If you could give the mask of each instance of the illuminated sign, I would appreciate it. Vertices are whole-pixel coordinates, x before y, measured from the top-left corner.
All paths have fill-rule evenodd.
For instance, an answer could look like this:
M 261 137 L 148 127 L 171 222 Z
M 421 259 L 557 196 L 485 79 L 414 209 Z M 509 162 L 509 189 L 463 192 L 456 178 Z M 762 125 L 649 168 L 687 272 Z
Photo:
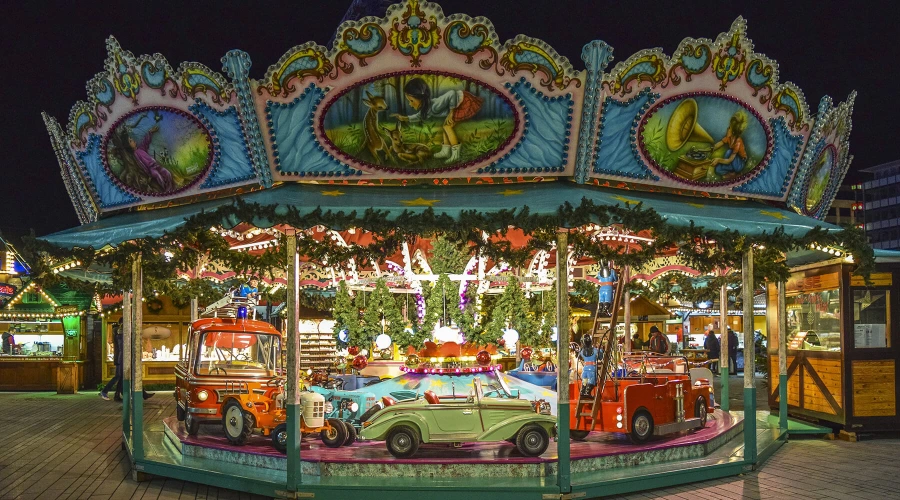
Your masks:
M 61 306 L 57 306 L 55 309 L 56 315 L 77 315 L 79 311 L 77 306 L 69 305 L 65 305 Z
M 0 296 L 11 297 L 15 295 L 17 290 L 16 286 L 5 284 L 0 284 Z

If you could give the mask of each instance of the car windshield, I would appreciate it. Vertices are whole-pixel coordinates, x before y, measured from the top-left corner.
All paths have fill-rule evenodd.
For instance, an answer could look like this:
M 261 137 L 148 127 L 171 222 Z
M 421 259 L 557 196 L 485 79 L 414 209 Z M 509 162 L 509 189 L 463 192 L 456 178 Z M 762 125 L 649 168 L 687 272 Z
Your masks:
M 200 339 L 196 367 L 196 373 L 200 375 L 229 375 L 238 374 L 242 376 L 272 376 L 281 370 L 281 340 L 277 335 L 257 333 L 239 332 L 205 332 Z

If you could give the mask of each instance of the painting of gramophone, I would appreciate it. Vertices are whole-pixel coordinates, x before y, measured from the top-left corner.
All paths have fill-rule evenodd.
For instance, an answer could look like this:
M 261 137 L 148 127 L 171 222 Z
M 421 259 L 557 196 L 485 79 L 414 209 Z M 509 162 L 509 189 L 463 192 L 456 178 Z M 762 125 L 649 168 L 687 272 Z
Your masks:
M 644 152 L 656 167 L 675 177 L 689 181 L 707 183 L 728 183 L 757 167 L 760 159 L 756 154 L 766 151 L 767 135 L 762 123 L 753 117 L 752 112 L 740 103 L 717 96 L 692 95 L 669 99 L 659 104 L 657 108 L 649 112 L 646 121 L 641 127 L 640 137 Z

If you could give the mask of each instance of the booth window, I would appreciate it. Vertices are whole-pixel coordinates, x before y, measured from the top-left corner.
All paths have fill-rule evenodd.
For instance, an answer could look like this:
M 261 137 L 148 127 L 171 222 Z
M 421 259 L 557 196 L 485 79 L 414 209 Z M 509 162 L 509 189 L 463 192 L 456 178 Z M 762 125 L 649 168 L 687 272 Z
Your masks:
M 797 294 L 786 298 L 787 319 L 789 336 L 788 341 L 788 349 L 795 350 L 826 351 L 841 351 L 840 293 L 838 289 L 831 289 L 817 292 Z
M 881 348 L 890 347 L 890 292 L 885 290 L 853 290 L 853 299 L 854 347 L 859 348 Z

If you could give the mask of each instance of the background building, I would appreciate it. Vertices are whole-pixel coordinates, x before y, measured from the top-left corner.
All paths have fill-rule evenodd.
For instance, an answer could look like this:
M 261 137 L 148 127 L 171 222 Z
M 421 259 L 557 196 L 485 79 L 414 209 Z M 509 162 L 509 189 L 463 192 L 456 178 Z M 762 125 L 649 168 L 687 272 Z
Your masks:
M 877 249 L 900 249 L 900 159 L 892 162 L 861 170 L 863 172 L 874 174 L 874 178 L 863 184 L 865 200 L 865 228 L 873 247 Z

